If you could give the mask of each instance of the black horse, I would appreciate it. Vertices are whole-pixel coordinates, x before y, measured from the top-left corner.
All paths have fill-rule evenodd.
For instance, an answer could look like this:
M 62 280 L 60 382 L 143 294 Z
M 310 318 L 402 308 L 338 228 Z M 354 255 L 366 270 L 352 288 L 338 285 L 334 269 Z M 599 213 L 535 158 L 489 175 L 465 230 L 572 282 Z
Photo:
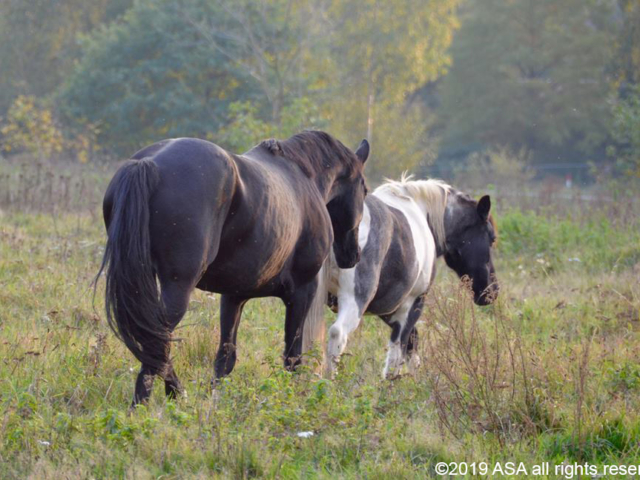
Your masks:
M 283 141 L 267 140 L 242 155 L 235 155 L 210 142 L 189 138 L 165 140 L 140 150 L 116 172 L 105 194 L 103 211 L 108 237 L 101 272 L 106 268 L 106 308 L 108 323 L 142 365 L 135 387 L 134 404 L 148 400 L 156 374 L 164 379 L 166 395 L 172 396 L 180 392 L 181 387 L 170 359 L 171 334 L 185 313 L 191 292 L 196 288 L 221 294 L 221 328 L 219 348 L 215 362 L 215 377 L 219 378 L 232 372 L 236 359 L 236 336 L 243 306 L 251 298 L 271 296 L 282 298 L 286 306 L 284 363 L 291 370 L 300 362 L 303 326 L 310 315 L 321 317 L 326 294 L 318 292 L 321 282 L 319 272 L 333 245 L 338 266 L 345 268 L 353 267 L 359 261 L 358 231 L 366 191 L 363 168 L 369 153 L 369 144 L 364 140 L 355 154 L 340 142 L 324 132 L 306 131 Z

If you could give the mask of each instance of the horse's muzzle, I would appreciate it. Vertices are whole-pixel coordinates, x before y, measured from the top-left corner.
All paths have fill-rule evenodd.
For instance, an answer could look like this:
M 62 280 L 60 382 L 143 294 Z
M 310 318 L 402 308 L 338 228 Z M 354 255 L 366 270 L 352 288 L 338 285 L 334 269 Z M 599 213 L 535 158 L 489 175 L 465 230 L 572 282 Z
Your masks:
M 350 249 L 347 251 L 343 251 L 337 248 L 334 249 L 334 253 L 336 258 L 336 262 L 339 268 L 344 269 L 349 269 L 355 267 L 359 261 L 361 255 L 361 251 L 359 247 L 355 249 Z
M 474 304 L 481 306 L 486 306 L 491 304 L 497 299 L 499 292 L 499 286 L 497 282 L 491 284 L 481 292 L 479 293 L 474 292 Z

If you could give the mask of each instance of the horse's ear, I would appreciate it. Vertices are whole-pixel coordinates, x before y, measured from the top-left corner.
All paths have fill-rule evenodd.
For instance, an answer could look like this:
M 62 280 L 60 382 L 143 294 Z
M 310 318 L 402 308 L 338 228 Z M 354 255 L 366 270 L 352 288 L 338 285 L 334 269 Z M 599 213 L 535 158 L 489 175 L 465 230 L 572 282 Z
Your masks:
M 491 206 L 491 201 L 489 195 L 484 195 L 478 202 L 477 207 L 477 211 L 479 215 L 483 222 L 486 222 L 488 218 Z
M 370 147 L 369 142 L 365 139 L 364 138 L 355 153 L 357 157 L 361 160 L 362 163 L 365 163 L 369 156 L 370 151 Z

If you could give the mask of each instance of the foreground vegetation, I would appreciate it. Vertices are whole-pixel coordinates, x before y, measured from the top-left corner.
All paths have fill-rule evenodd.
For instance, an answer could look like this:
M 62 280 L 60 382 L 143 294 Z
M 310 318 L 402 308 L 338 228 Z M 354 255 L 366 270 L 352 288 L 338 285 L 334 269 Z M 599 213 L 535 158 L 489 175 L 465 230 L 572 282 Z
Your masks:
M 128 409 L 138 364 L 107 328 L 102 311 L 102 283 L 93 304 L 90 284 L 101 257 L 104 237 L 95 197 L 73 199 L 79 192 L 72 189 L 63 212 L 47 206 L 32 188 L 33 213 L 10 206 L 0 213 L 0 468 L 2 478 L 209 478 L 213 477 L 410 478 L 435 475 L 436 462 L 469 461 L 543 463 L 640 464 L 640 342 L 640 234 L 637 217 L 586 206 L 570 211 L 554 207 L 537 211 L 503 206 L 498 216 L 500 239 L 495 254 L 502 292 L 495 307 L 475 308 L 457 281 L 443 265 L 420 326 L 422 365 L 415 374 L 384 382 L 380 377 L 389 332 L 382 322 L 368 317 L 353 338 L 335 381 L 320 378 L 308 368 L 292 375 L 281 369 L 283 309 L 279 301 L 268 299 L 248 303 L 239 332 L 239 361 L 235 371 L 212 395 L 209 388 L 218 337 L 218 296 L 196 291 L 173 348 L 176 367 L 188 394 L 168 403 L 159 381 L 150 404 L 129 415 Z

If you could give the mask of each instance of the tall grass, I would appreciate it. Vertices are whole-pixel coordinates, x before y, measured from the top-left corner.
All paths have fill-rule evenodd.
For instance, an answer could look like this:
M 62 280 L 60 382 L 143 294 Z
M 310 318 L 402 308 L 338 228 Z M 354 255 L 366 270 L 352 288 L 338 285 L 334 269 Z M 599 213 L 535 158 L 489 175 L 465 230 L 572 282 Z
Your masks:
M 499 301 L 492 307 L 488 319 L 482 319 L 476 312 L 466 285 L 453 287 L 453 295 L 434 294 L 430 298 L 430 317 L 426 327 L 426 341 L 423 347 L 424 356 L 429 359 L 425 367 L 440 425 L 457 438 L 462 438 L 470 432 L 493 435 L 501 445 L 554 428 L 556 422 L 546 403 L 535 392 L 539 372 L 525 348 L 522 338 L 504 310 L 503 302 Z
M 93 165 L 84 165 L 60 162 L 54 163 L 37 161 L 30 158 L 16 158 L 9 161 L 0 158 L 0 208 L 11 211 L 60 213 L 79 212 L 93 214 L 102 200 L 102 196 L 110 178 L 115 170 L 114 165 L 103 164 Z
M 40 186 L 33 186 L 38 173 L 29 167 L 22 184 L 17 179 L 22 166 L 0 164 L 12 193 L 2 201 L 0 227 L 0 478 L 402 478 L 435 477 L 434 465 L 440 461 L 588 462 L 598 464 L 640 463 L 640 341 L 639 235 L 635 221 L 623 221 L 586 204 L 578 215 L 561 210 L 498 208 L 499 242 L 494 256 L 502 291 L 495 306 L 476 308 L 463 285 L 442 265 L 419 325 L 422 368 L 390 382 L 380 378 L 390 330 L 379 320 L 368 316 L 352 339 L 335 380 L 320 379 L 308 367 L 293 375 L 281 369 L 284 309 L 279 301 L 268 299 L 249 301 L 239 328 L 237 369 L 213 393 L 209 390 L 218 338 L 218 296 L 195 291 L 172 353 L 187 395 L 167 402 L 159 382 L 149 404 L 130 415 L 127 410 L 138 365 L 105 324 L 100 287 L 94 306 L 90 286 L 102 253 L 104 238 L 99 205 L 109 174 L 98 169 L 76 175 L 69 169 L 69 196 L 57 178 L 40 173 Z

